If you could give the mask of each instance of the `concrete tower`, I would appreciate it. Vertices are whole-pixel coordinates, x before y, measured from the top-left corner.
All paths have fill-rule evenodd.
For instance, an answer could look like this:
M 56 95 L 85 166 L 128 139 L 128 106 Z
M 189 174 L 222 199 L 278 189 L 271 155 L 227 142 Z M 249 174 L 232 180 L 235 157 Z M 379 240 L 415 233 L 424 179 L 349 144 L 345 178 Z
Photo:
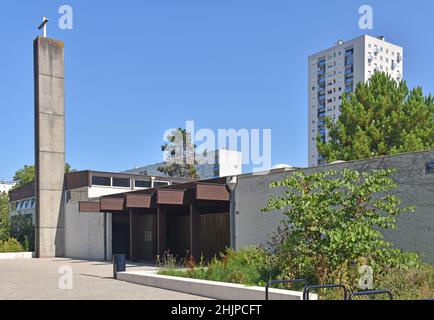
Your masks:
M 64 46 L 63 42 L 42 37 L 38 37 L 34 42 L 34 66 L 35 88 L 35 153 L 36 175 L 36 253 L 38 258 L 48 258 L 64 255 L 64 218 L 63 195 L 65 164 L 65 123 L 64 90 Z

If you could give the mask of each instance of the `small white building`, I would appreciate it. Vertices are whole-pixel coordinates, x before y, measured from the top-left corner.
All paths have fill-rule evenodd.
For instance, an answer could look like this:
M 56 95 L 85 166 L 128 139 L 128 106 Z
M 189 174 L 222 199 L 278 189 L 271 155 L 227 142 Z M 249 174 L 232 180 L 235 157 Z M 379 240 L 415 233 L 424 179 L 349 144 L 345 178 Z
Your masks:
M 8 182 L 4 180 L 3 180 L 1 181 L 0 182 L 0 193 L 7 193 L 17 184 L 13 182 Z
M 200 179 L 203 180 L 224 177 L 238 175 L 242 174 L 242 153 L 237 151 L 223 149 L 208 152 L 203 156 L 196 159 L 199 162 L 196 166 L 197 173 Z M 157 169 L 165 164 L 163 163 L 159 163 L 142 167 L 138 167 L 124 172 L 130 174 L 153 175 L 165 175 L 157 170 Z

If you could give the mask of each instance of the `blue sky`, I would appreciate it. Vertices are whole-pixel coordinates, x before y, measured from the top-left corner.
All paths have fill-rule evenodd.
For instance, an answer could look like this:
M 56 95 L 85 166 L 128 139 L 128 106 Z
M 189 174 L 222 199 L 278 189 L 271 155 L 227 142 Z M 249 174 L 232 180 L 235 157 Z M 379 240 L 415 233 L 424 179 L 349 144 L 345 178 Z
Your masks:
M 349 40 L 364 33 L 358 26 L 358 8 L 364 4 L 372 4 L 374 11 L 374 30 L 367 32 L 372 35 L 385 35 L 387 40 L 404 47 L 404 75 L 410 86 L 422 85 L 426 92 L 434 92 L 433 62 L 434 46 L 432 40 L 434 2 L 427 0 L 392 0 L 370 1 L 340 0 L 318 1 L 260 0 L 140 0 L 108 1 L 2 0 L 0 7 L 0 178 L 10 179 L 18 168 L 34 162 L 33 123 L 33 78 L 32 41 L 38 34 L 36 27 L 44 15 L 51 19 L 48 36 L 66 41 L 66 60 L 67 160 L 74 168 L 115 171 L 161 161 L 160 147 L 164 130 L 185 125 L 186 120 L 194 120 L 197 128 L 272 129 L 272 160 L 274 164 L 287 163 L 297 166 L 307 166 L 307 56 L 315 52 L 330 47 L 338 39 Z M 58 8 L 65 3 L 74 8 L 74 30 L 66 31 L 57 28 Z

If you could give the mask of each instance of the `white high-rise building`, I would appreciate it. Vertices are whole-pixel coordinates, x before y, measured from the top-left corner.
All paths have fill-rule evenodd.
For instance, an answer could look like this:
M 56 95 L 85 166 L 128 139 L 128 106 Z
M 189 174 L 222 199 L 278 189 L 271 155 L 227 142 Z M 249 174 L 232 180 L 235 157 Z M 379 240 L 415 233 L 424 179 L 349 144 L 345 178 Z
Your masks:
M 348 42 L 340 41 L 332 48 L 322 51 L 309 57 L 309 72 L 308 79 L 309 83 L 308 106 L 309 124 L 308 122 L 309 131 L 308 135 L 309 141 L 309 166 L 315 166 L 325 164 L 325 160 L 319 156 L 316 145 L 316 139 L 318 135 L 327 142 L 328 136 L 324 121 L 325 117 L 337 120 L 340 114 L 340 107 L 342 103 L 343 95 L 352 93 L 358 83 L 368 81 L 375 71 L 389 73 L 393 79 L 400 81 L 403 77 L 403 48 L 385 41 L 384 37 L 375 37 L 364 35 Z

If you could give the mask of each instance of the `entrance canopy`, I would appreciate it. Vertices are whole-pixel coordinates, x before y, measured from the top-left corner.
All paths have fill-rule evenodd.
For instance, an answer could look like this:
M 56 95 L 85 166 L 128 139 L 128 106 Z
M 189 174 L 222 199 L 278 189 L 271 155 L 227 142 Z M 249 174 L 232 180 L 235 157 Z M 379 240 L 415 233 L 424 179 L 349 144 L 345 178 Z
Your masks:
M 100 200 L 95 202 L 87 201 L 79 203 L 79 212 L 110 212 L 125 211 L 131 209 L 146 209 L 157 208 L 163 205 L 183 206 L 196 205 L 203 205 L 220 207 L 229 205 L 230 197 L 230 193 L 226 185 L 225 179 L 210 180 L 178 184 L 162 187 L 101 197 Z

